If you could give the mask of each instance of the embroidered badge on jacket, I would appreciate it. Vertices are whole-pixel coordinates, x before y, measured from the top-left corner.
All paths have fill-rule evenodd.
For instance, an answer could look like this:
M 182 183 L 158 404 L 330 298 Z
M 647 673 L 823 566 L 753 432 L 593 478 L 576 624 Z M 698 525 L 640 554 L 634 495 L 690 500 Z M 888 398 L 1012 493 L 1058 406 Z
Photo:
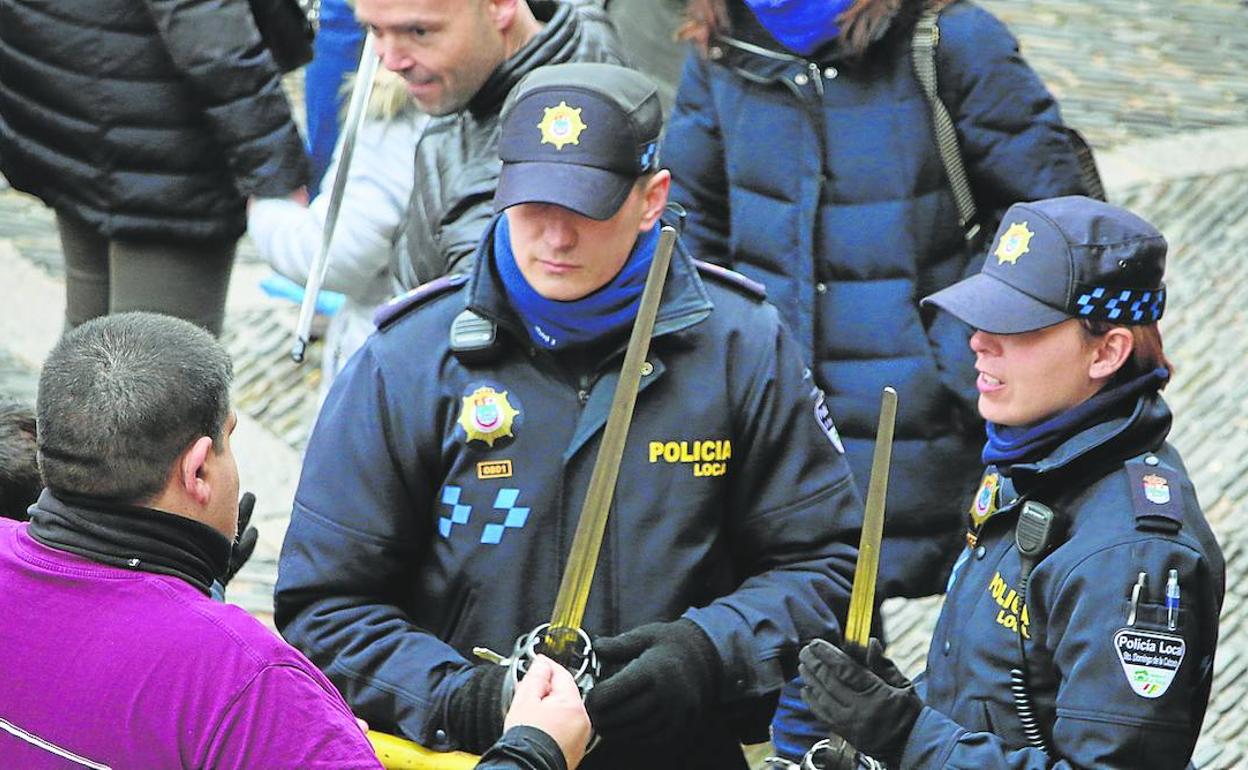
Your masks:
M 464 429 L 467 442 L 480 441 L 491 447 L 500 439 L 514 436 L 513 426 L 520 412 L 509 403 L 507 391 L 498 391 L 489 386 L 480 386 L 462 398 L 461 413 L 457 422 Z

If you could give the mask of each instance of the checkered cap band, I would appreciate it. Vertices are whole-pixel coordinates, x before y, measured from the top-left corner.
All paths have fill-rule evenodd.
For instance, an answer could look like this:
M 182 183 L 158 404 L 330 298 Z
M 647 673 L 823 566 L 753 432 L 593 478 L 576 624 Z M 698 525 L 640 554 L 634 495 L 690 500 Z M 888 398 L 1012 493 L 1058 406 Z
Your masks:
M 1160 319 L 1164 311 L 1166 296 L 1166 289 L 1129 289 L 1087 286 L 1081 286 L 1076 294 L 1074 311 L 1078 317 L 1131 325 L 1141 325 L 1153 323 Z

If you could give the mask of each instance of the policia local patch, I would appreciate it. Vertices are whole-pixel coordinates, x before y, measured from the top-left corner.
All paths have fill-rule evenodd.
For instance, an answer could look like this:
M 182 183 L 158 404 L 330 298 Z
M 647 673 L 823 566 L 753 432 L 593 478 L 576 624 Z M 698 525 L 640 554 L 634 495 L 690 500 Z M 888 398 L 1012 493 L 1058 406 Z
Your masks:
M 1127 628 L 1122 628 L 1114 635 L 1114 645 L 1130 686 L 1137 695 L 1150 699 L 1162 696 L 1170 687 L 1185 657 L 1185 641 L 1182 637 Z

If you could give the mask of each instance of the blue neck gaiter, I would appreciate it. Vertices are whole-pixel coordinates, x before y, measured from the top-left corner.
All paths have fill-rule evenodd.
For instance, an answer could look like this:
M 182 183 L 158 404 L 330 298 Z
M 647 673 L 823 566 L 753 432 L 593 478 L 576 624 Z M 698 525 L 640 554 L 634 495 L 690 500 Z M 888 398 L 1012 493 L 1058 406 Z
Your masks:
M 618 274 L 608 283 L 596 291 L 580 299 L 568 301 L 551 300 L 541 296 L 526 280 L 517 265 L 511 243 L 508 218 L 501 216 L 495 228 L 493 247 L 494 261 L 509 301 L 519 316 L 533 341 L 547 350 L 561 350 L 597 341 L 627 329 L 635 319 L 648 272 L 657 245 L 659 228 L 655 227 L 639 236 L 630 255 Z
M 779 42 L 790 50 L 807 57 L 839 34 L 838 17 L 853 4 L 853 0 L 745 0 L 746 4 L 763 27 Z
M 1104 420 L 1106 416 L 1118 413 L 1129 413 L 1141 393 L 1156 390 L 1169 379 L 1169 372 L 1164 366 L 1115 387 L 1103 390 L 1080 404 L 1033 425 L 1017 427 L 1003 426 L 988 422 L 986 427 L 988 439 L 982 453 L 983 464 L 1006 465 L 1038 457 L 1087 426 Z

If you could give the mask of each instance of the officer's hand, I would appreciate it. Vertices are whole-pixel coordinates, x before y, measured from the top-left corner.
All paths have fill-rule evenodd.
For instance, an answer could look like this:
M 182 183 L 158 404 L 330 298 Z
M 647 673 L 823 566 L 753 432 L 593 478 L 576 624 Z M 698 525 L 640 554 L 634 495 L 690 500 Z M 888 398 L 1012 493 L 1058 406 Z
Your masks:
M 459 747 L 480 755 L 502 736 L 503 722 L 502 694 L 504 679 L 508 672 L 508 667 L 491 663 L 474 665 L 471 676 L 451 695 L 447 708 L 447 728 L 451 738 Z
M 504 723 L 504 730 L 521 724 L 538 728 L 553 738 L 563 752 L 569 770 L 578 766 L 584 755 L 591 733 L 591 724 L 576 683 L 568 671 L 540 654 L 534 660 L 525 676 L 516 687 L 512 703 Z
M 229 563 L 226 572 L 220 579 L 223 587 L 227 585 L 253 554 L 258 540 L 258 531 L 256 527 L 250 525 L 250 520 L 254 511 L 255 497 L 251 492 L 245 492 L 240 499 L 237 532 L 236 538 L 231 548 Z
M 647 743 L 667 743 L 703 720 L 714 700 L 721 664 L 713 643 L 693 621 L 682 619 L 673 622 L 649 624 L 617 636 L 600 639 L 595 644 L 595 651 L 605 668 L 617 667 L 618 671 L 597 684 L 586 696 L 586 707 L 596 730 L 605 738 L 615 741 L 637 741 Z
M 799 672 L 806 683 L 801 694 L 813 713 L 856 748 L 893 767 L 898 764 L 910 733 L 923 707 L 923 703 L 910 682 L 883 653 L 881 642 L 873 638 L 869 642 L 866 666 L 825 640 L 814 640 L 800 652 Z

